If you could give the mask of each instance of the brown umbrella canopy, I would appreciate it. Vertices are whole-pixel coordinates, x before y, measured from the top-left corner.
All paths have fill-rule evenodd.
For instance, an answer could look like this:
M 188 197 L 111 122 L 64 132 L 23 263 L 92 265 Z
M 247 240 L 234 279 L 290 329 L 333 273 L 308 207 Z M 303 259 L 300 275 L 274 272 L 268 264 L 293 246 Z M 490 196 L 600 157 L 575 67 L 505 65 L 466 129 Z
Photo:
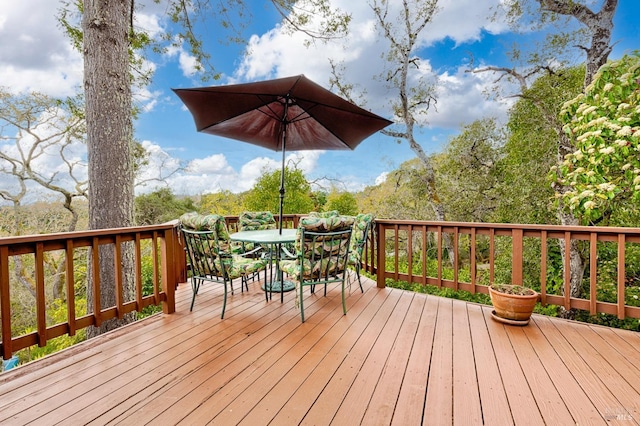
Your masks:
M 280 195 L 280 226 L 282 222 L 284 188 L 285 151 L 292 151 L 322 149 L 327 150 L 353 150 L 363 139 L 393 123 L 345 100 L 308 79 L 303 75 L 242 84 L 181 89 L 173 89 L 191 112 L 198 131 L 246 142 L 283 153 Z
M 332 150 L 353 149 L 365 138 L 389 125 L 391 121 L 382 118 L 347 101 L 308 79 L 303 75 L 272 80 L 233 85 L 183 89 L 173 89 L 192 114 L 198 131 L 243 141 L 277 151 L 285 149 L 289 151 L 320 149 Z

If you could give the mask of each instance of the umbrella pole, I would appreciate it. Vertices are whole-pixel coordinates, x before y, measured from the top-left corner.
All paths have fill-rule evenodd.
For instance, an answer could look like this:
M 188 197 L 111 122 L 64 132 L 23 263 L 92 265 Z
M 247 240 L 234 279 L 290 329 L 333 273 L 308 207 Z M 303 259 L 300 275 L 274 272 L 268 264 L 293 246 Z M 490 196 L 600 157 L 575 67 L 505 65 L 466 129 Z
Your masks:
M 285 192 L 285 159 L 286 137 L 286 130 L 287 124 L 286 119 L 283 124 L 282 143 L 282 165 L 281 176 L 280 189 L 279 191 L 280 195 L 279 218 L 279 234 L 282 235 L 283 223 L 283 208 Z M 286 106 L 285 111 L 286 113 Z

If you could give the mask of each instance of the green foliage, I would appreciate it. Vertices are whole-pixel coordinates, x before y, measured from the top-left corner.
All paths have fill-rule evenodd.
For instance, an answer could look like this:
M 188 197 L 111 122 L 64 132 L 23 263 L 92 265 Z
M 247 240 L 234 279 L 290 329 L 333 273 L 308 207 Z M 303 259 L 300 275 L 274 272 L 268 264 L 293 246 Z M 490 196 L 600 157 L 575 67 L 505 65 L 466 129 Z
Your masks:
M 448 220 L 461 221 L 486 221 L 490 219 L 496 207 L 500 200 L 496 193 L 498 185 L 502 178 L 496 165 L 501 156 L 501 150 L 505 140 L 504 132 L 496 126 L 495 119 L 483 119 L 464 126 L 461 134 L 451 139 L 445 148 L 443 153 L 434 157 L 434 166 L 436 173 L 436 184 L 439 189 L 440 200 L 446 209 Z
M 199 203 L 199 207 L 197 211 L 203 214 L 218 214 L 223 216 L 228 215 L 239 215 L 244 209 L 244 194 L 235 194 L 227 190 L 219 192 L 206 194 L 202 195 Z
M 141 261 L 142 283 L 143 296 L 147 296 L 152 295 L 154 291 L 153 272 L 153 260 L 151 256 L 144 256 Z M 137 315 L 137 319 L 141 319 L 154 314 L 162 311 L 162 307 L 158 305 L 151 305 L 141 310 Z
M 472 293 L 462 290 L 456 291 L 446 287 L 439 287 L 431 285 L 424 285 L 417 283 L 410 284 L 405 281 L 395 281 L 387 278 L 386 283 L 388 287 L 401 289 L 421 293 L 429 294 L 441 297 L 443 297 L 488 305 L 491 304 L 490 298 L 487 294 L 481 293 L 472 294 Z
M 356 196 L 359 211 L 371 213 L 377 218 L 394 219 L 404 219 L 427 220 L 434 218 L 433 210 L 427 199 L 425 184 L 428 180 L 424 164 L 417 158 L 401 163 L 401 167 L 389 173 L 385 181 L 379 185 L 368 187 L 361 193 Z
M 253 211 L 270 211 L 275 214 L 279 213 L 281 174 L 281 170 L 271 171 L 264 170 L 253 189 L 247 192 L 245 196 L 244 203 L 246 210 Z M 311 189 L 301 169 L 285 167 L 285 191 L 283 213 L 288 214 L 305 213 L 313 210 L 314 204 L 311 194 Z
M 352 193 L 345 191 L 338 191 L 334 188 L 327 197 L 327 201 L 325 207 L 326 212 L 336 210 L 341 214 L 354 216 L 358 214 L 358 208 L 356 198 Z
M 617 60 L 604 65 L 596 74 L 592 83 L 585 89 L 584 93 L 565 103 L 561 112 L 565 132 L 575 141 L 576 151 L 567 155 L 552 176 L 559 184 L 569 186 L 571 190 L 556 194 L 569 210 L 584 217 L 593 222 L 609 216 L 612 210 L 620 208 L 634 209 L 640 199 L 640 98 L 640 52 L 635 52 Z
M 522 223 L 556 223 L 557 211 L 552 204 L 553 190 L 546 177 L 550 168 L 556 163 L 559 141 L 556 129 L 562 127 L 557 117 L 563 102 L 579 93 L 583 88 L 584 67 L 575 67 L 539 77 L 509 111 L 509 120 L 507 124 L 508 137 L 502 151 L 503 156 L 497 165 L 499 180 L 496 196 L 499 201 L 492 221 L 497 222 Z
M 21 363 L 28 362 L 48 355 L 83 341 L 86 339 L 86 329 L 82 329 L 77 331 L 76 335 L 72 336 L 60 336 L 56 338 L 48 340 L 46 346 L 42 347 L 34 346 L 21 350 L 16 353 Z M 55 300 L 47 310 L 48 323 L 54 324 L 65 323 L 67 320 L 67 307 L 65 303 L 59 300 Z M 76 312 L 86 312 L 86 299 L 80 298 L 75 298 L 75 308 Z M 23 334 L 28 334 L 36 331 L 36 328 L 31 327 L 24 330 Z
M 136 197 L 135 202 L 135 211 L 136 223 L 139 225 L 147 225 L 164 223 L 179 218 L 183 213 L 197 210 L 191 198 L 177 199 L 167 187 L 151 193 Z

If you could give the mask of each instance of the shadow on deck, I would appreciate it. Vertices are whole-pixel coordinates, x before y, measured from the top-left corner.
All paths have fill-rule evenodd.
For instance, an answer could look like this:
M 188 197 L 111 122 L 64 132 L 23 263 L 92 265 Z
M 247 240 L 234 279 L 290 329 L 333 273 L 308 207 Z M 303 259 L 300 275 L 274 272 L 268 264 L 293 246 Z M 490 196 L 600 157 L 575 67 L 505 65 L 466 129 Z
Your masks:
M 267 303 L 258 283 L 250 283 L 250 291 L 230 296 L 224 321 L 219 319 L 223 294 L 219 285 L 203 285 L 193 312 L 189 312 L 191 289 L 182 283 L 176 293 L 177 311 L 174 315 L 157 315 L 0 375 L 0 424 L 177 424 L 192 425 L 207 424 L 339 424 L 493 424 L 638 424 L 640 418 L 640 337 L 638 333 L 576 323 L 534 315 L 528 327 L 505 326 L 492 320 L 489 307 L 388 288 L 380 289 L 367 279 L 363 295 L 355 282 L 347 299 L 348 314 L 343 317 L 339 287 L 329 287 L 327 296 L 306 294 L 306 323 L 301 323 L 293 292 L 286 294 L 282 305 L 278 297 Z

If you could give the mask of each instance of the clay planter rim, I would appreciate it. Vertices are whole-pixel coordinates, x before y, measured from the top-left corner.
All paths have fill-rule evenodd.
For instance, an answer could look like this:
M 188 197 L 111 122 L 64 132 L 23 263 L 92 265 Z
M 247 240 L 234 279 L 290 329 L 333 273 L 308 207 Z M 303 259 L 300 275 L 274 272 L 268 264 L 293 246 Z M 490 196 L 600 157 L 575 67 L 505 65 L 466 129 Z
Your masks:
M 497 290 L 490 286 L 489 287 L 489 293 L 497 316 L 510 320 L 517 321 L 528 322 L 540 295 L 534 289 L 526 288 L 532 293 L 528 295 L 522 295 L 505 293 Z M 508 286 L 512 285 L 504 285 Z

